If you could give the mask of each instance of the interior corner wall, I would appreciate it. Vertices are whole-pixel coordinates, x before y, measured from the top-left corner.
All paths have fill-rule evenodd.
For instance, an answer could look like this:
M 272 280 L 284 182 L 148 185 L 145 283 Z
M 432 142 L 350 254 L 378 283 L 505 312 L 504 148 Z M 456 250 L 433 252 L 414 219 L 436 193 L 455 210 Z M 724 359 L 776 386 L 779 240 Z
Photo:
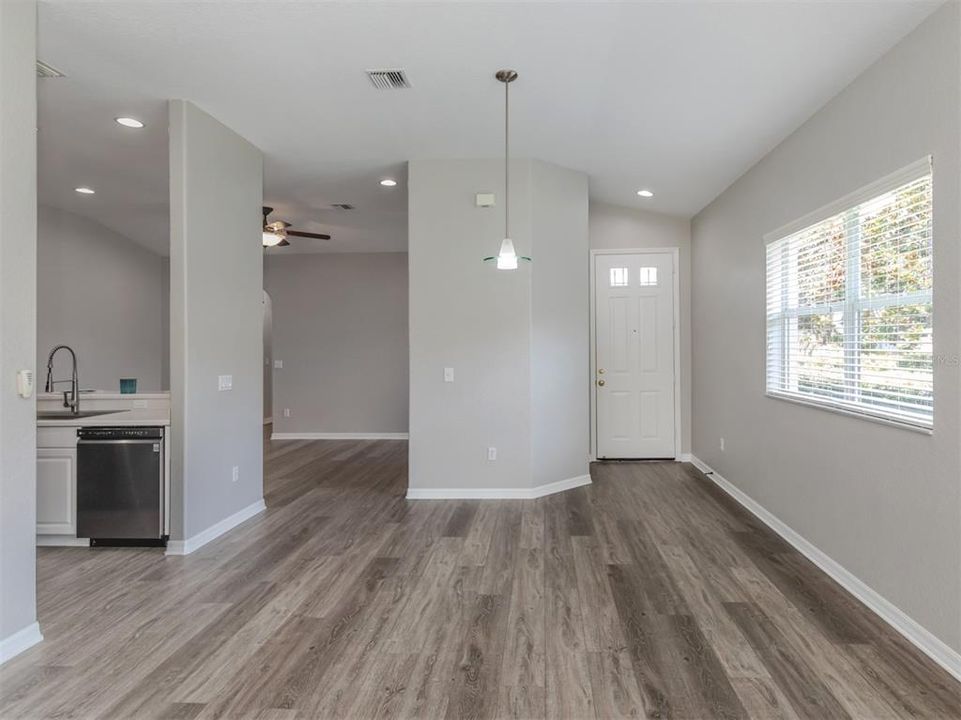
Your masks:
M 279 252 L 268 255 L 265 265 L 265 286 L 272 300 L 273 356 L 284 366 L 273 370 L 274 396 L 277 409 L 273 419 L 273 432 L 288 435 L 408 433 L 408 253 L 311 253 L 284 255 Z M 290 416 L 285 418 L 284 409 L 290 409 Z
M 475 208 L 475 193 L 495 192 L 502 201 L 503 160 L 411 160 L 408 171 L 410 399 L 409 483 L 411 488 L 526 488 L 531 486 L 530 375 L 531 343 L 531 266 L 523 265 L 517 272 L 498 272 L 482 258 L 496 253 L 504 232 L 503 208 Z M 518 254 L 531 254 L 530 162 L 513 161 L 511 186 L 512 234 Z M 454 383 L 444 383 L 444 368 L 454 368 Z M 487 447 L 497 447 L 497 461 L 487 461 Z
M 37 354 L 42 362 L 52 348 L 59 344 L 67 344 L 77 352 L 81 388 L 118 392 L 120 377 L 138 379 L 138 392 L 157 392 L 164 389 L 162 368 L 166 346 L 164 321 L 167 277 L 166 259 L 94 221 L 76 214 L 48 206 L 40 206 L 38 216 L 38 242 L 37 273 L 38 293 Z M 55 378 L 70 378 L 70 357 L 62 354 L 55 359 Z
M 585 174 L 534 160 L 531 164 L 531 199 L 532 255 L 534 262 L 531 267 L 531 417 L 533 486 L 539 486 L 587 475 L 590 438 L 589 294 L 588 211 L 588 179 Z
M 36 3 L 31 0 L 0 1 L 0 379 L 0 569 L 0 662 L 40 639 L 36 624 L 36 395 L 24 400 L 17 392 L 17 370 L 36 370 L 36 216 L 37 208 L 36 119 Z
M 586 475 L 588 450 L 587 177 L 537 161 L 517 160 L 511 164 L 511 235 L 519 255 L 534 255 L 534 261 L 512 272 L 500 271 L 482 258 L 496 254 L 504 234 L 503 163 L 499 160 L 414 160 L 409 163 L 410 488 L 414 490 L 522 490 Z M 497 195 L 495 208 L 476 208 L 474 194 L 493 192 Z M 444 382 L 444 368 L 453 368 L 454 383 Z M 497 448 L 497 460 L 486 459 L 489 447 Z
M 678 248 L 679 273 L 680 327 L 681 444 L 680 453 L 690 453 L 692 445 L 692 346 L 691 323 L 691 221 L 685 218 L 662 214 L 643 209 L 612 205 L 598 202 L 590 202 L 590 248 L 608 250 L 650 248 Z
M 171 199 L 170 294 L 172 443 L 172 539 L 188 539 L 263 499 L 262 414 L 262 247 L 261 243 L 262 157 L 257 148 L 188 101 L 170 101 L 170 177 Z M 219 375 L 232 375 L 232 391 L 218 391 Z M 239 480 L 232 481 L 232 469 L 238 467 Z
M 961 394 L 958 365 L 961 348 L 961 204 L 961 74 L 961 4 L 947 2 L 707 207 L 693 220 L 694 454 L 957 653 L 961 650 Z M 933 155 L 934 313 L 934 434 L 928 435 L 765 397 L 765 234 L 929 154 Z M 719 437 L 725 437 L 726 451 L 719 450 Z

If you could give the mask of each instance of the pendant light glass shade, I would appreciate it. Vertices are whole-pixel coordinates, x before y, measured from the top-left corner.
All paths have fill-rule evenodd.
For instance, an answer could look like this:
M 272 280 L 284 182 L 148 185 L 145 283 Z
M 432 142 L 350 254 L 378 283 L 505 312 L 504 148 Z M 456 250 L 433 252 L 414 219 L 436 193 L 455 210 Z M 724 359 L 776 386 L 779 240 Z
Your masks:
M 513 270 L 518 268 L 518 257 L 515 251 L 511 238 L 505 238 L 502 242 L 499 253 L 496 258 L 496 267 L 500 270 Z

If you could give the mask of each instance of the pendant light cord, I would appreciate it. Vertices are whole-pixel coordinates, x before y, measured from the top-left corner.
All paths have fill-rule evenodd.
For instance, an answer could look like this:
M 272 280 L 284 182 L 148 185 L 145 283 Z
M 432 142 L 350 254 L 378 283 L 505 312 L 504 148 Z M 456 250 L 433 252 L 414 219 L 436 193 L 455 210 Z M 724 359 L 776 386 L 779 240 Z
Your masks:
M 510 177 L 509 162 L 510 158 L 509 129 L 509 92 L 510 82 L 505 82 L 505 182 L 505 238 L 510 238 Z

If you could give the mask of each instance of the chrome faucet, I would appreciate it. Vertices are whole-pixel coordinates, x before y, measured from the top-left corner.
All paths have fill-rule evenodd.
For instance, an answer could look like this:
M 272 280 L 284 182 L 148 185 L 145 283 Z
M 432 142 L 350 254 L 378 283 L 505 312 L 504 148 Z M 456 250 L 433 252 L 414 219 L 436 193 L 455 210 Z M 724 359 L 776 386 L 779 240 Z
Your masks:
M 53 392 L 54 384 L 69 382 L 71 383 L 70 399 L 68 402 L 68 391 L 63 391 L 64 401 L 64 407 L 68 407 L 74 415 L 78 415 L 80 411 L 79 406 L 79 386 L 78 381 L 77 358 L 73 349 L 66 345 L 58 345 L 52 349 L 48 357 L 47 370 L 47 375 L 45 387 L 45 392 Z M 62 349 L 69 351 L 72 357 L 72 379 L 69 381 L 65 380 L 53 381 L 53 362 L 55 354 Z

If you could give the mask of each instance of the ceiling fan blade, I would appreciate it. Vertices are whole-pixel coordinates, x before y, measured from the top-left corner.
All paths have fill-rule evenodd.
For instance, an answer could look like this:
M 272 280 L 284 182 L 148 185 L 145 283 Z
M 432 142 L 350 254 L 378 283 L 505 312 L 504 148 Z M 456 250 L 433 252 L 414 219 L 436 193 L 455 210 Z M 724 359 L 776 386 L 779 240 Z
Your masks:
M 276 247 L 282 247 L 289 246 L 290 244 L 289 240 L 284 239 L 276 245 L 278 246 Z
M 287 230 L 287 235 L 290 236 L 319 239 L 324 240 L 330 240 L 332 236 L 325 234 L 320 234 L 300 231 L 292 230 Z

